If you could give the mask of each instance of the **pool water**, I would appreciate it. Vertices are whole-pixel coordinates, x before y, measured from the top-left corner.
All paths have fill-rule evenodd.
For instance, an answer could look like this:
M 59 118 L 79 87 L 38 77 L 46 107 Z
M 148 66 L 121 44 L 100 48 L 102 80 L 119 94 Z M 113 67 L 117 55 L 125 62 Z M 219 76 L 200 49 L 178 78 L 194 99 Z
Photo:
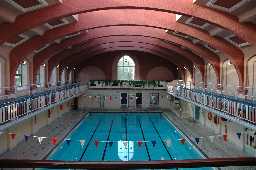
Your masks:
M 66 138 L 48 157 L 49 160 L 84 161 L 127 161 L 131 160 L 136 161 L 165 160 L 203 159 L 203 157 L 198 150 L 187 141 L 183 145 L 180 140 L 184 138 L 184 136 L 160 113 L 90 113 Z M 192 168 L 195 169 L 200 169 L 207 170 L 213 168 Z

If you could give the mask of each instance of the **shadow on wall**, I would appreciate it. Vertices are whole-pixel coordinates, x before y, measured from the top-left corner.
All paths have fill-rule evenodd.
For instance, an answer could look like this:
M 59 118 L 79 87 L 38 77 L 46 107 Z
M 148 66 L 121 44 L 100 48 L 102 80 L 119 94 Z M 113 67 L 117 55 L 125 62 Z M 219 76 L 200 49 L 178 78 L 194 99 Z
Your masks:
M 168 80 L 170 81 L 175 79 L 173 74 L 169 69 L 165 67 L 159 66 L 160 67 L 155 67 L 149 71 L 146 77 L 147 80 Z
M 78 80 L 83 84 L 88 82 L 90 80 L 105 80 L 106 78 L 104 71 L 103 71 L 99 68 L 95 66 L 88 66 L 84 68 L 80 71 L 80 72 L 78 76 Z

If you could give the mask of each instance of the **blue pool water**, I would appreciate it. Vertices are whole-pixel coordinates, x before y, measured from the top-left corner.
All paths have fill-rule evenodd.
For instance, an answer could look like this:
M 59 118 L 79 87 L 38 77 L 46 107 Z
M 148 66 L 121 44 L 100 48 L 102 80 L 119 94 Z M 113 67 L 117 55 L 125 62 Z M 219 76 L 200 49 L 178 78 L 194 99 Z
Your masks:
M 53 160 L 82 161 L 114 161 L 141 160 L 145 161 L 154 160 L 170 160 L 199 159 L 203 159 L 202 155 L 187 141 L 182 145 L 179 139 L 184 138 L 174 126 L 160 113 L 91 113 L 65 138 L 70 140 L 70 144 L 65 140 L 49 155 L 48 159 Z M 196 168 L 206 170 L 213 168 Z M 99 140 L 98 147 L 95 145 Z M 152 146 L 154 142 L 156 146 Z M 123 141 L 130 141 L 128 143 Z M 142 145 L 140 147 L 138 143 Z M 142 144 L 139 141 L 142 141 Z

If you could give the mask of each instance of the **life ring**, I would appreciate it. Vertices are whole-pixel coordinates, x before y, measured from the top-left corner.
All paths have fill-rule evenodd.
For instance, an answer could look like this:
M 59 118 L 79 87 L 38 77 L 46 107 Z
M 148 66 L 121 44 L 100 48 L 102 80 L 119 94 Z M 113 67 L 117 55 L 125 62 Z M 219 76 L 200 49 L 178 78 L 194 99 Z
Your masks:
M 210 112 L 208 112 L 208 119 L 211 120 L 212 120 L 212 113 Z

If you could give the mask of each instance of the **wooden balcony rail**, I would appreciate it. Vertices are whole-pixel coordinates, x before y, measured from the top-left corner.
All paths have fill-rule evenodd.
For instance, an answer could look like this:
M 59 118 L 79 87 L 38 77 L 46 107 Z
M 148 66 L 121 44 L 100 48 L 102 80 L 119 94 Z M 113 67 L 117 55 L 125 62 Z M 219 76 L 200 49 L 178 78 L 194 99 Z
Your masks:
M 188 168 L 211 167 L 218 167 L 237 166 L 241 166 L 252 167 L 252 170 L 256 164 L 256 157 L 240 157 L 236 158 L 213 158 L 209 159 L 187 160 L 173 160 L 167 161 L 169 160 L 157 161 L 139 161 L 117 162 L 110 162 L 106 161 L 94 162 L 80 162 L 64 161 L 42 160 L 20 160 L 0 159 L 0 167 L 3 168 L 52 168 L 59 169 L 63 168 L 80 169 L 134 169 L 153 169 L 158 168 L 156 169 L 167 168 Z

